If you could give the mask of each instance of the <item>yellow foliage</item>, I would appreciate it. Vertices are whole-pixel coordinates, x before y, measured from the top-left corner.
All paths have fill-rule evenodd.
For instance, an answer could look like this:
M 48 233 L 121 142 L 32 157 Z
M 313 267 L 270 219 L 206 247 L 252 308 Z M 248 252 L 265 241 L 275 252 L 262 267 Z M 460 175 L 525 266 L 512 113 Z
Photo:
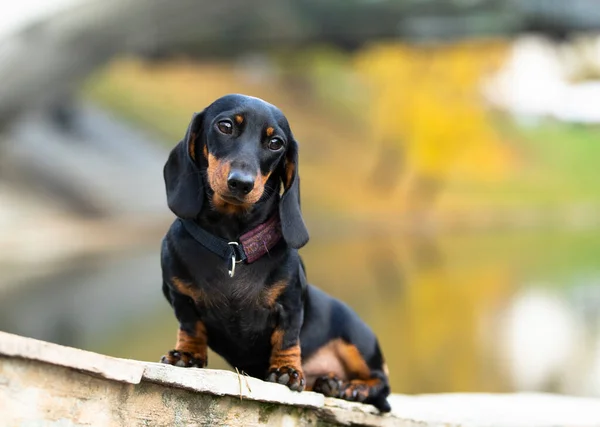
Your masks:
M 510 156 L 490 122 L 480 91 L 483 78 L 500 64 L 508 44 L 492 41 L 472 41 L 431 47 L 409 46 L 396 43 L 376 45 L 359 53 L 355 59 L 355 66 L 370 91 L 367 126 L 372 129 L 373 138 L 380 143 L 392 142 L 402 145 L 408 157 L 408 162 L 414 173 L 444 180 L 451 175 L 460 174 L 461 179 L 476 178 L 499 179 L 506 173 L 510 164 Z

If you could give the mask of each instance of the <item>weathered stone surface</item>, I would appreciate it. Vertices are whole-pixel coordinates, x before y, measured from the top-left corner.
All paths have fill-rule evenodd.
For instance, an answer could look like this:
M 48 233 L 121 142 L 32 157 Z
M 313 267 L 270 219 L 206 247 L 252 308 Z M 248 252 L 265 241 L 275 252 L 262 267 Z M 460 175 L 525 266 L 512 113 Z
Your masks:
M 600 399 L 534 394 L 489 395 L 485 394 L 455 394 L 412 396 L 394 395 L 389 398 L 393 408 L 392 414 L 380 415 L 373 407 L 329 398 L 311 392 L 295 393 L 284 387 L 225 371 L 184 368 L 119 359 L 0 332 L 0 426 L 142 426 L 295 426 L 299 425 L 328 426 L 342 425 L 419 427 L 446 426 L 504 426 L 508 427 L 549 426 L 600 426 Z
M 168 387 L 146 381 L 135 385 L 94 377 L 63 367 L 54 367 L 33 361 L 0 358 L 0 425 L 73 426 L 91 425 L 100 427 L 109 426 L 216 426 L 220 425 L 239 426 L 290 426 L 306 424 L 319 425 L 320 421 L 316 413 L 306 409 L 217 396 Z
M 230 396 L 245 399 L 249 398 L 258 401 L 292 405 L 315 408 L 323 407 L 325 399 L 323 395 L 311 392 L 298 393 L 280 385 L 266 382 L 244 375 L 237 375 L 229 371 L 192 368 L 179 368 L 157 363 L 147 363 L 144 375 L 144 380 L 150 381 L 170 386 L 178 387 L 203 393 L 207 393 L 219 396 Z
M 97 375 L 109 379 L 135 384 L 140 383 L 144 370 L 144 366 L 138 362 L 124 360 L 109 357 L 95 353 L 63 346 L 6 333 L 0 331 L 0 355 L 26 359 L 43 362 L 58 366 L 62 366 L 77 370 L 81 370 L 93 375 Z

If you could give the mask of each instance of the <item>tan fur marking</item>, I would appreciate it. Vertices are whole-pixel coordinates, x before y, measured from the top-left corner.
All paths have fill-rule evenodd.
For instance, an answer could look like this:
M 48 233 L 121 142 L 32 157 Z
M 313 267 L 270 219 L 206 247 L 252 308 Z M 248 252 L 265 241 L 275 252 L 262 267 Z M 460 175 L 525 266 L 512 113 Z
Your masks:
M 192 133 L 190 137 L 188 145 L 189 147 L 189 153 L 191 157 L 194 161 L 196 160 L 195 155 L 195 146 L 196 134 L 194 133 Z
M 287 161 L 289 162 L 286 162 L 285 170 L 286 176 L 285 189 L 289 189 L 291 187 L 293 178 L 295 171 L 295 165 L 293 162 Z
M 372 378 L 365 380 L 362 379 L 358 380 L 353 380 L 348 383 L 342 393 L 344 398 L 348 400 L 353 400 L 364 401 L 368 399 L 369 395 L 379 389 L 382 385 L 382 380 L 378 378 Z M 353 396 L 357 393 L 360 397 L 357 399 Z
M 338 340 L 333 340 L 319 349 L 308 358 L 304 362 L 302 366 L 306 378 L 307 388 L 312 387 L 316 379 L 322 376 L 332 375 L 343 381 L 348 381 L 349 378 L 344 365 L 341 361 L 337 350 Z
M 257 202 L 262 196 L 264 192 L 264 187 L 269 178 L 273 171 L 269 171 L 266 175 L 259 174 L 254 181 L 254 185 L 253 189 L 246 197 L 248 203 L 253 204 Z
M 239 115 L 235 115 L 235 120 L 238 125 L 240 125 L 244 122 L 244 118 L 243 116 L 238 114 Z
M 379 385 L 382 381 L 378 378 L 371 378 L 366 380 L 362 379 L 358 379 L 350 381 L 351 385 L 355 384 L 356 385 L 365 385 L 369 387 L 373 387 Z
M 370 379 L 370 370 L 357 348 L 353 345 L 347 343 L 340 339 L 335 339 L 323 346 L 307 359 L 303 364 L 303 368 L 307 381 L 307 385 L 312 386 L 316 378 L 326 375 L 333 375 L 343 381 L 360 380 L 365 381 Z
M 203 154 L 206 159 L 208 159 L 208 149 L 206 145 L 204 145 L 203 150 Z
M 205 300 L 204 296 L 205 296 L 203 292 L 192 285 L 192 284 L 184 282 L 184 281 L 174 276 L 171 280 L 172 285 L 180 294 L 185 295 L 189 297 L 196 302 L 200 302 Z
M 274 128 L 272 127 L 268 127 L 266 130 L 266 134 L 269 138 L 270 137 L 274 134 Z
M 279 281 L 270 286 L 268 289 L 265 289 L 262 296 L 263 302 L 267 307 L 272 307 L 276 301 L 285 289 L 287 285 L 287 281 Z
M 181 352 L 188 352 L 192 354 L 196 357 L 206 361 L 207 357 L 207 337 L 205 325 L 201 321 L 197 321 L 193 335 L 187 334 L 189 333 L 179 328 L 175 349 Z
M 237 204 L 230 203 L 223 199 L 220 195 L 229 193 L 227 182 L 230 170 L 230 164 L 217 159 L 214 155 L 208 153 L 208 164 L 207 173 L 209 184 L 214 193 L 212 200 L 214 208 L 221 212 L 230 215 L 240 214 L 250 209 L 253 204 L 259 201 L 263 194 L 265 185 L 271 173 L 270 171 L 266 176 L 260 175 L 255 179 L 253 190 L 246 196 L 243 203 Z
M 271 174 L 271 171 L 266 175 L 259 174 L 256 178 L 254 182 L 254 186 L 252 191 L 246 196 L 246 200 L 250 203 L 253 204 L 259 201 L 262 196 L 264 192 L 264 187 L 267 181 Z
M 222 198 L 221 198 L 220 194 L 227 194 L 229 191 L 227 181 L 230 169 L 230 165 L 228 162 L 224 162 L 218 159 L 213 155 L 209 153 L 208 156 L 208 163 L 207 174 L 210 187 L 214 192 L 212 199 L 214 208 L 223 213 L 230 215 L 238 214 L 246 211 L 250 208 L 250 204 L 235 204 L 229 203 Z
M 361 354 L 354 345 L 346 343 L 339 339 L 338 349 L 338 353 L 342 361 L 345 366 L 350 378 L 366 380 L 370 378 L 370 370 Z
M 262 175 L 261 173 L 260 177 L 262 182 L 263 187 L 265 185 L 272 173 L 272 171 L 269 171 L 266 175 Z
M 235 204 L 229 203 L 223 199 L 217 194 L 215 193 L 212 198 L 213 206 L 216 209 L 220 212 L 224 214 L 230 215 L 234 215 L 241 214 L 246 212 L 250 209 L 252 205 L 248 204 Z
M 228 191 L 227 179 L 229 175 L 230 169 L 230 163 L 222 161 L 216 158 L 213 154 L 209 153 L 208 158 L 208 165 L 207 172 L 209 184 L 213 191 L 219 194 L 227 194 L 229 190 Z
M 276 329 L 273 333 L 271 339 L 272 348 L 270 360 L 270 369 L 276 369 L 284 367 L 291 367 L 300 372 L 302 372 L 301 363 L 301 351 L 298 343 L 286 349 L 282 349 L 284 330 Z

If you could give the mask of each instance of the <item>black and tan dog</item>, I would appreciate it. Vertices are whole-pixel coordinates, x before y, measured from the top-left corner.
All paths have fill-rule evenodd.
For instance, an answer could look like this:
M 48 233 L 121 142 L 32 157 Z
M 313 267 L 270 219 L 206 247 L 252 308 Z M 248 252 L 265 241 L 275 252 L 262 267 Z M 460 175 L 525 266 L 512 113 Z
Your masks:
M 184 138 L 172 151 L 164 168 L 168 205 L 177 217 L 163 241 L 162 252 L 163 290 L 180 324 L 175 348 L 160 359 L 163 363 L 188 367 L 206 367 L 208 346 L 234 366 L 253 376 L 286 385 L 292 390 L 301 391 L 306 388 L 330 396 L 372 404 L 383 412 L 389 411 L 387 370 L 375 335 L 349 307 L 307 283 L 303 264 L 297 250 L 306 244 L 309 237 L 301 215 L 298 168 L 298 145 L 282 112 L 274 106 L 256 98 L 240 95 L 228 95 L 217 100 L 202 112 L 194 115 Z

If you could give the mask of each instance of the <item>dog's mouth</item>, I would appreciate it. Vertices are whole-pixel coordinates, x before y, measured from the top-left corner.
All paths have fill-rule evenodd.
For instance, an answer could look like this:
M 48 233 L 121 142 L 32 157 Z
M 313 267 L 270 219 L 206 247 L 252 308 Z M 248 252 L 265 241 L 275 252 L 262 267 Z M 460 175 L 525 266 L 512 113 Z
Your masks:
M 234 205 L 244 205 L 249 203 L 245 200 L 230 194 L 226 195 L 215 192 L 215 195 L 221 200 L 226 203 Z

